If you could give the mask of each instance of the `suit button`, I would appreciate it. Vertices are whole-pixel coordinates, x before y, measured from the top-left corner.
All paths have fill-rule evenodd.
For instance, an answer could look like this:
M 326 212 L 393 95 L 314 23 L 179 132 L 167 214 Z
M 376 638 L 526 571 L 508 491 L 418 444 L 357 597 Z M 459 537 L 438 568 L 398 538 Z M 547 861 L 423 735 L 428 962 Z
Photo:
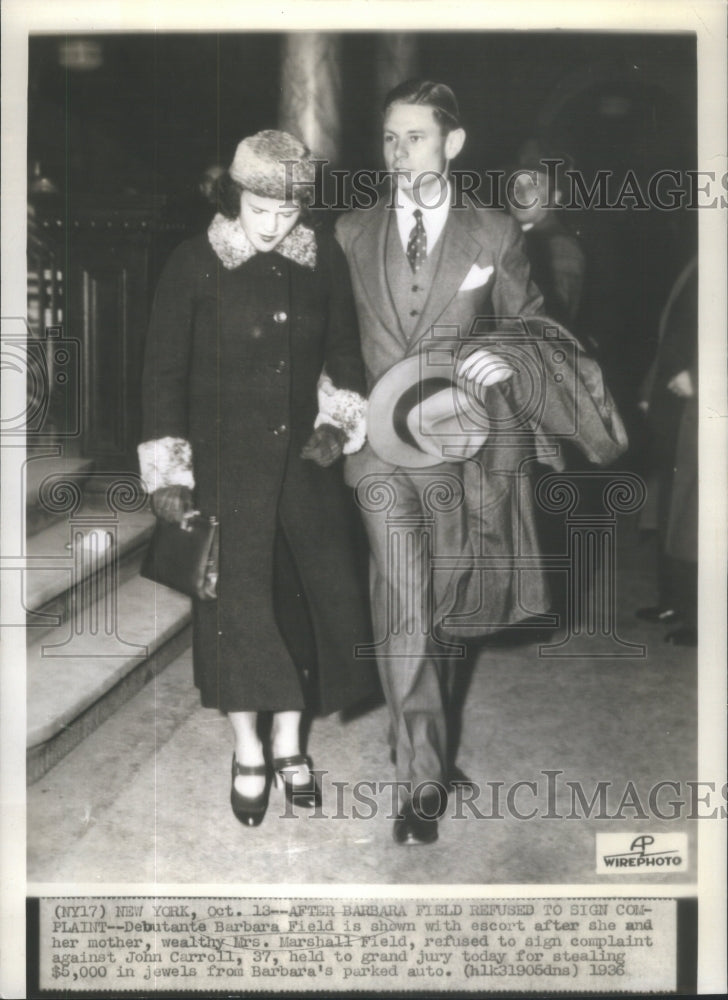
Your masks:
M 420 286 L 416 284 L 414 284 L 411 288 L 411 289 L 413 292 L 417 292 L 420 290 Z
M 414 316 L 413 317 L 418 315 L 418 310 L 414 309 L 413 308 L 410 312 L 410 316 Z
M 287 425 L 282 424 L 272 430 L 275 436 L 280 436 L 284 435 L 287 431 Z
M 287 321 L 287 312 L 280 310 L 275 313 L 273 317 L 274 323 L 281 324 Z

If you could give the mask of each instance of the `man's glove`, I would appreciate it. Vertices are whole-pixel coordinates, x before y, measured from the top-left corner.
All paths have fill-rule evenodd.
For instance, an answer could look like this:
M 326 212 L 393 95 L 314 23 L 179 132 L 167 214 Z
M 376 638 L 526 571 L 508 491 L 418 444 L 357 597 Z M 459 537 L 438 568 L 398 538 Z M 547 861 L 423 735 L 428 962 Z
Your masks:
M 301 452 L 301 458 L 312 460 L 318 465 L 325 468 L 330 466 L 343 454 L 343 446 L 346 440 L 346 435 L 343 430 L 325 422 L 315 429 Z
M 188 487 L 179 485 L 172 485 L 166 487 L 162 487 L 153 492 L 151 496 L 151 504 L 154 515 L 161 520 L 171 523 L 179 524 L 183 522 L 185 515 L 193 509 L 192 492 Z

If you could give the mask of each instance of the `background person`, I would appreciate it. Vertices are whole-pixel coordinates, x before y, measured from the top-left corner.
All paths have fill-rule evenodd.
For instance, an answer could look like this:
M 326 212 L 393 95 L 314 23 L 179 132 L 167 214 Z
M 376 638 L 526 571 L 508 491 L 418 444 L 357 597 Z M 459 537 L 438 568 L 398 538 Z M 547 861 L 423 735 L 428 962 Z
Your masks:
M 695 256 L 677 277 L 662 314 L 657 354 L 643 386 L 641 409 L 646 413 L 651 435 L 651 453 L 657 476 L 657 604 L 638 609 L 635 615 L 642 620 L 680 626 L 665 634 L 666 641 L 681 645 L 697 645 L 697 514 L 698 492 L 697 337 L 698 309 L 698 260 Z
M 507 206 L 511 214 L 521 227 L 531 268 L 531 276 L 543 295 L 545 313 L 574 330 L 582 299 L 586 264 L 585 256 L 577 238 L 564 225 L 561 212 L 557 207 L 562 200 L 562 192 L 558 184 L 558 171 L 552 177 L 544 164 L 545 157 L 526 143 L 513 172 L 512 194 L 507 200 Z M 557 170 L 571 169 L 571 165 L 565 162 Z M 565 161 L 564 157 L 550 158 Z

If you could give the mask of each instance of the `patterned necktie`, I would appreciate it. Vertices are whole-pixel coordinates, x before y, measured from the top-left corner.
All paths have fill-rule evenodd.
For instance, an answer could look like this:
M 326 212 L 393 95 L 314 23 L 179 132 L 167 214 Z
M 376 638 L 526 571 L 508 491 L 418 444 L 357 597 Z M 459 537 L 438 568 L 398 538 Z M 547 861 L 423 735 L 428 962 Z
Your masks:
M 427 255 L 427 238 L 426 233 L 422 219 L 422 211 L 417 208 L 414 212 L 415 223 L 411 231 L 408 241 L 406 254 L 412 271 L 416 273 L 422 265 Z

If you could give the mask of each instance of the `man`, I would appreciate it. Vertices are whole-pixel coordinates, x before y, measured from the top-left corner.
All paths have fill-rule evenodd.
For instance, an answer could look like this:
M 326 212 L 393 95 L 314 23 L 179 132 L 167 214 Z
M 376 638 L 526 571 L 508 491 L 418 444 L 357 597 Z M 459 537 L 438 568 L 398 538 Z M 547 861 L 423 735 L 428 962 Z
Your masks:
M 576 237 L 569 232 L 560 220 L 556 207 L 563 197 L 559 187 L 554 187 L 538 150 L 531 151 L 531 143 L 525 145 L 519 158 L 512 195 L 508 200 L 508 209 L 522 228 L 532 276 L 542 293 L 547 314 L 572 328 L 578 314 L 584 283 L 585 257 Z
M 543 573 L 535 572 L 531 587 L 524 584 L 516 568 L 493 574 L 473 570 L 473 556 L 494 555 L 503 567 L 517 546 L 527 554 L 534 551 L 533 500 L 525 496 L 521 468 L 529 459 L 522 445 L 481 449 L 475 461 L 436 461 L 416 470 L 371 445 L 374 399 L 370 401 L 370 439 L 361 451 L 346 458 L 346 482 L 355 487 L 371 550 L 370 590 L 378 668 L 390 715 L 390 740 L 402 805 L 394 826 L 394 841 L 404 844 L 430 843 L 438 837 L 437 817 L 443 812 L 443 784 L 458 776 L 448 745 L 448 692 L 458 637 L 487 633 L 548 609 Z M 402 360 L 423 354 L 435 330 L 451 331 L 456 341 L 455 376 L 481 393 L 487 389 L 501 410 L 512 405 L 504 388 L 513 384 L 516 401 L 523 392 L 523 372 L 492 348 L 492 342 L 472 339 L 474 320 L 483 316 L 506 317 L 536 316 L 542 309 L 542 297 L 531 280 L 519 228 L 506 212 L 453 203 L 448 169 L 466 141 L 455 96 L 445 84 L 411 80 L 392 90 L 385 101 L 383 141 L 384 160 L 396 188 L 371 209 L 356 210 L 339 219 L 336 233 L 349 262 L 370 390 Z M 471 632 L 447 631 L 445 618 L 454 611 L 481 612 Z M 434 568 L 429 555 L 450 557 L 454 567 Z

